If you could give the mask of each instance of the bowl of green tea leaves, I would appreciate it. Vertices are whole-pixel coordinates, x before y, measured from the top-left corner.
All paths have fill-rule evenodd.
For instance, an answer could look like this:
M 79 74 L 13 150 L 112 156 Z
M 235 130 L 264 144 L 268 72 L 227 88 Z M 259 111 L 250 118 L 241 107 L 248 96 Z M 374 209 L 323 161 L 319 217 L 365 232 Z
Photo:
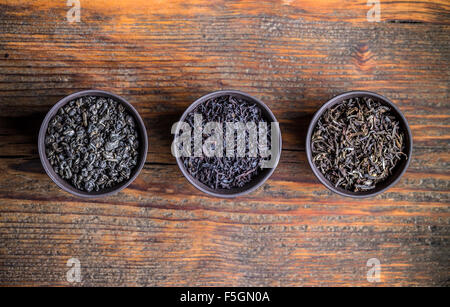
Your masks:
M 377 195 L 397 183 L 406 170 L 411 160 L 412 148 L 412 134 L 406 119 L 399 109 L 387 98 L 372 92 L 360 91 L 354 91 L 339 95 L 326 103 L 316 112 L 309 126 L 306 142 L 306 148 L 308 161 L 314 173 L 323 184 L 332 191 L 344 196 L 359 198 Z
M 49 177 L 63 190 L 80 197 L 102 197 L 116 193 L 128 186 L 138 176 L 144 165 L 147 153 L 147 136 L 144 124 L 136 109 L 125 99 L 112 93 L 98 90 L 86 90 L 66 96 L 53 106 L 42 123 L 39 135 L 38 148 L 42 164 Z

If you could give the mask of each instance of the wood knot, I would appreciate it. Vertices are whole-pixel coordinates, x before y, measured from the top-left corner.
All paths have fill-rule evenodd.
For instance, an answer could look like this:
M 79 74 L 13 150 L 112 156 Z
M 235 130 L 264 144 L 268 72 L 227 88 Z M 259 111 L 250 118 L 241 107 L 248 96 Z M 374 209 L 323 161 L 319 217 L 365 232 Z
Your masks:
M 367 70 L 373 68 L 374 64 L 373 58 L 374 56 L 369 47 L 367 43 L 358 44 L 353 55 L 355 62 L 359 69 L 363 70 Z

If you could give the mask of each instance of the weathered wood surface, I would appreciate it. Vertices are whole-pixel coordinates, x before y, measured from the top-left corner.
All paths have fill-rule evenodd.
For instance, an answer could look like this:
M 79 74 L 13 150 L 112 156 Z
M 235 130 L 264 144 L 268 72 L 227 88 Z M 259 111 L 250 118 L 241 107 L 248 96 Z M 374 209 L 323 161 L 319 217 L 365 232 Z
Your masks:
M 81 1 L 81 23 L 68 23 L 66 1 L 0 1 L 0 285 L 71 285 L 66 280 L 66 261 L 73 256 L 82 262 L 82 285 L 231 285 L 235 286 L 368 285 L 366 261 L 378 257 L 382 266 L 380 285 L 450 285 L 449 173 L 450 77 L 450 3 L 445 0 L 419 1 L 381 1 L 381 23 L 368 23 L 366 1 L 321 0 L 285 1 L 136 0 Z M 149 153 L 144 171 L 131 186 L 115 196 L 96 200 L 82 200 L 63 192 L 52 183 L 41 166 L 37 153 L 37 134 L 41 121 L 51 106 L 64 96 L 75 91 L 93 88 L 105 89 L 124 96 L 135 105 L 145 120 L 149 134 Z M 278 168 L 264 186 L 250 195 L 233 200 L 224 200 L 206 196 L 191 186 L 183 177 L 170 153 L 170 127 L 193 100 L 206 93 L 220 89 L 239 89 L 259 97 L 269 105 L 281 123 L 284 152 Z M 364 200 L 343 198 L 328 191 L 315 178 L 306 162 L 304 138 L 309 120 L 320 105 L 336 94 L 355 89 L 371 90 L 391 98 L 404 112 L 411 125 L 414 138 L 414 156 L 409 170 L 397 185 L 382 195 Z

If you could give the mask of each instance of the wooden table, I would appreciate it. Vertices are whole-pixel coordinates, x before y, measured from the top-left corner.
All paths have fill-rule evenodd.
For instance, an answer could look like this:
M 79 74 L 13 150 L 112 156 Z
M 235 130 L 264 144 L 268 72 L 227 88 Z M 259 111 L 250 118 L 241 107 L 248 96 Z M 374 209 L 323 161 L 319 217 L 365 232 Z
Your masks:
M 412 1 L 381 1 L 380 22 L 368 22 L 368 10 L 376 8 L 362 0 L 215 1 L 211 0 L 115 0 L 81 1 L 80 22 L 68 22 L 66 15 L 71 8 L 63 1 L 0 0 L 0 285 L 12 285 L 251 286 L 359 286 L 378 285 L 389 286 L 450 286 L 449 134 L 450 116 L 450 3 L 446 0 Z M 131 186 L 115 196 L 102 199 L 84 200 L 61 191 L 44 172 L 37 154 L 37 134 L 43 118 L 52 105 L 69 93 L 92 88 L 108 90 L 127 98 L 143 116 L 149 135 L 149 152 L 143 172 Z M 266 101 L 280 122 L 283 139 L 283 152 L 279 166 L 264 186 L 249 195 L 232 200 L 209 197 L 197 190 L 183 177 L 170 153 L 171 127 L 188 105 L 203 94 L 220 89 L 239 89 Z M 305 153 L 305 134 L 310 119 L 319 106 L 337 94 L 356 89 L 375 91 L 392 99 L 406 115 L 414 135 L 414 154 L 408 171 L 397 185 L 381 195 L 363 200 L 344 198 L 332 193 L 319 183 L 308 166 Z M 81 264 L 81 284 L 66 281 L 67 260 L 77 257 Z M 366 261 L 375 257 L 381 262 L 381 283 L 368 283 Z

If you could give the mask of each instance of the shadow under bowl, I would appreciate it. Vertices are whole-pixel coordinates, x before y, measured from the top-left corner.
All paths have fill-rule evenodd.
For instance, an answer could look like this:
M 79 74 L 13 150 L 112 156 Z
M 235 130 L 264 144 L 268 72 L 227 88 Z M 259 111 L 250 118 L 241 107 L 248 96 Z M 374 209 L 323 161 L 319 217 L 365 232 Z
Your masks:
M 135 180 L 141 171 L 145 163 L 147 154 L 148 144 L 146 129 L 143 121 L 136 109 L 126 100 L 119 96 L 109 92 L 98 90 L 85 90 L 66 96 L 54 105 L 47 114 L 40 128 L 38 140 L 38 149 L 41 162 L 48 176 L 63 190 L 79 197 L 88 198 L 105 197 L 116 193 L 122 190 Z M 97 192 L 93 191 L 91 192 L 83 191 L 78 189 L 62 178 L 54 171 L 46 155 L 45 146 L 45 139 L 49 122 L 55 116 L 59 109 L 71 101 L 86 96 L 105 97 L 114 99 L 116 101 L 122 104 L 128 112 L 132 115 L 136 122 L 138 131 L 140 144 L 139 149 L 139 158 L 138 163 L 132 172 L 129 179 L 117 185 Z
M 306 140 L 306 149 L 307 159 L 314 174 L 325 187 L 334 192 L 341 195 L 354 198 L 364 198 L 378 195 L 391 187 L 397 183 L 405 172 L 409 165 L 411 160 L 413 147 L 412 135 L 411 130 L 405 117 L 396 105 L 386 97 L 369 91 L 352 91 L 344 93 L 333 98 L 324 104 L 315 114 L 309 125 Z M 385 180 L 376 184 L 374 189 L 366 191 L 353 192 L 337 187 L 323 175 L 321 171 L 317 168 L 312 160 L 311 143 L 311 138 L 318 121 L 325 111 L 333 106 L 354 97 L 370 97 L 384 105 L 390 107 L 392 112 L 396 117 L 400 125 L 400 129 L 404 132 L 405 142 L 405 153 L 409 159 L 402 159 L 395 167 L 391 175 Z

